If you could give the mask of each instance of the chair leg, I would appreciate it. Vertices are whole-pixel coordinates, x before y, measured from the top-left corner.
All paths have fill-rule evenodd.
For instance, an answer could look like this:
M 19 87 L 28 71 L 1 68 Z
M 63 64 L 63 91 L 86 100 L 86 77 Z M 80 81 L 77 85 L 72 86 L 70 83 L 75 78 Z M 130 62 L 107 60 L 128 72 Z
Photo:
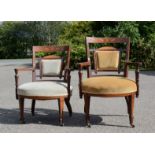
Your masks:
M 127 111 L 129 115 L 130 112 L 130 99 L 132 99 L 128 96 L 125 96 L 125 98 L 127 105 Z
M 35 114 L 35 106 L 36 100 L 33 99 L 32 102 L 31 111 L 33 117 Z
M 65 103 L 67 107 L 69 112 L 69 115 L 71 118 L 72 114 L 72 108 L 69 100 L 71 100 L 69 98 L 65 98 Z
M 85 103 L 84 108 L 86 123 L 87 127 L 91 127 L 90 120 L 89 109 L 90 111 L 90 96 L 85 94 L 84 95 L 84 101 Z
M 130 97 L 130 102 L 129 107 L 130 105 L 129 114 L 129 118 L 131 127 L 134 128 L 135 126 L 133 122 L 134 118 L 134 104 L 135 94 L 132 94 Z
M 19 103 L 20 115 L 20 119 L 19 120 L 21 124 L 24 124 L 25 123 L 24 116 L 24 98 L 19 97 Z
M 64 101 L 64 97 L 60 97 L 58 100 L 59 110 L 59 120 L 60 126 L 64 126 L 63 117 Z

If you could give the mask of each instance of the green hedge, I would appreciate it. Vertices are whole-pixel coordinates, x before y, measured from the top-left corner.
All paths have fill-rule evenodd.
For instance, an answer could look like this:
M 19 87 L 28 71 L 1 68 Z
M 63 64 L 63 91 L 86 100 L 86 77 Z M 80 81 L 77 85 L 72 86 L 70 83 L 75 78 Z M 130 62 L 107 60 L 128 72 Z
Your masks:
M 43 22 L 36 21 L 32 22 L 3 22 L 0 26 L 0 59 L 19 58 L 24 58 L 31 57 L 32 51 L 32 45 L 47 45 L 51 44 L 68 45 L 71 47 L 71 68 L 77 68 L 77 63 L 82 61 L 86 61 L 85 42 L 85 36 L 108 37 L 130 37 L 131 41 L 131 52 L 130 61 L 142 61 L 144 69 L 155 69 L 155 22 L 146 22 L 140 21 L 142 22 L 130 21 L 114 21 L 112 22 L 104 21 L 95 22 L 97 21 L 86 22 L 88 21 L 66 22 Z

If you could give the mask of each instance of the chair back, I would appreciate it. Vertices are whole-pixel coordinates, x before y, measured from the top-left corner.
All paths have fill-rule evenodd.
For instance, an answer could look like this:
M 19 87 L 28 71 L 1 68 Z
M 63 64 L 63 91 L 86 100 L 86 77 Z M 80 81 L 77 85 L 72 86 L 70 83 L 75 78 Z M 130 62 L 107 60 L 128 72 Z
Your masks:
M 33 80 L 36 80 L 36 77 L 40 77 L 40 79 L 44 78 L 45 77 L 57 77 L 62 78 L 64 75 L 64 70 L 67 66 L 69 69 L 70 63 L 70 51 L 69 46 L 56 46 L 50 45 L 52 46 L 33 46 L 33 55 L 32 62 L 34 71 L 33 72 Z M 38 70 L 39 70 L 39 72 L 35 71 Z
M 130 43 L 130 39 L 128 38 L 104 38 L 90 37 L 86 37 L 86 49 L 87 61 L 89 61 L 90 62 L 92 57 L 94 58 L 93 62 L 96 75 L 98 71 L 117 71 L 119 74 L 121 70 L 121 59 L 123 55 L 125 59 L 124 61 L 128 61 L 129 59 Z M 126 73 L 127 72 L 127 68 L 124 69 Z M 92 53 L 94 54 L 91 54 Z

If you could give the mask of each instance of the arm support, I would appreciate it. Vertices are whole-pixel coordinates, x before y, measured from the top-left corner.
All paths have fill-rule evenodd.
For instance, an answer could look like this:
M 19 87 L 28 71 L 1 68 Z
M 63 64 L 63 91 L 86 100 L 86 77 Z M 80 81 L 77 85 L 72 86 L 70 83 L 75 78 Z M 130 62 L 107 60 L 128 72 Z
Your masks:
M 67 87 L 68 95 L 69 99 L 71 95 L 70 86 L 71 77 L 70 72 L 71 72 L 70 68 L 66 67 L 65 70 L 64 77 L 64 81 L 67 82 Z
M 90 77 L 90 73 L 89 69 L 90 65 L 90 62 L 82 62 L 84 63 L 80 63 L 78 64 L 79 68 L 79 73 L 78 71 L 79 77 L 79 95 L 81 99 L 82 97 L 82 69 L 85 67 L 87 70 L 87 77 L 89 78 Z
M 33 71 L 33 69 L 31 68 L 16 68 L 14 69 L 15 71 L 15 87 L 16 99 L 18 99 L 17 91 L 19 84 L 19 74 L 17 73 L 24 71 Z
M 142 64 L 141 62 L 132 62 L 129 61 L 125 62 L 125 70 L 124 74 L 125 72 L 124 76 L 127 77 L 128 77 L 128 73 L 127 70 L 129 69 L 127 69 L 129 65 L 134 65 L 136 67 L 135 70 L 135 79 L 137 87 L 136 97 L 140 96 L 139 95 L 139 66 L 143 65 Z

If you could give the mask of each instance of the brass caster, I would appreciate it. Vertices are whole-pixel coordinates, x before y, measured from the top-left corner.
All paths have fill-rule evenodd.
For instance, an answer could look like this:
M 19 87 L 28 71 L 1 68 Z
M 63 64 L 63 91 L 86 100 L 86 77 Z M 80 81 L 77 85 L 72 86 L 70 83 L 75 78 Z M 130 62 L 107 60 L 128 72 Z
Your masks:
M 64 124 L 62 120 L 60 120 L 60 126 L 64 126 Z
M 91 128 L 91 126 L 90 122 L 87 122 L 87 127 L 90 128 Z
M 130 127 L 135 128 L 135 125 L 133 124 L 130 125 L 132 126 Z

